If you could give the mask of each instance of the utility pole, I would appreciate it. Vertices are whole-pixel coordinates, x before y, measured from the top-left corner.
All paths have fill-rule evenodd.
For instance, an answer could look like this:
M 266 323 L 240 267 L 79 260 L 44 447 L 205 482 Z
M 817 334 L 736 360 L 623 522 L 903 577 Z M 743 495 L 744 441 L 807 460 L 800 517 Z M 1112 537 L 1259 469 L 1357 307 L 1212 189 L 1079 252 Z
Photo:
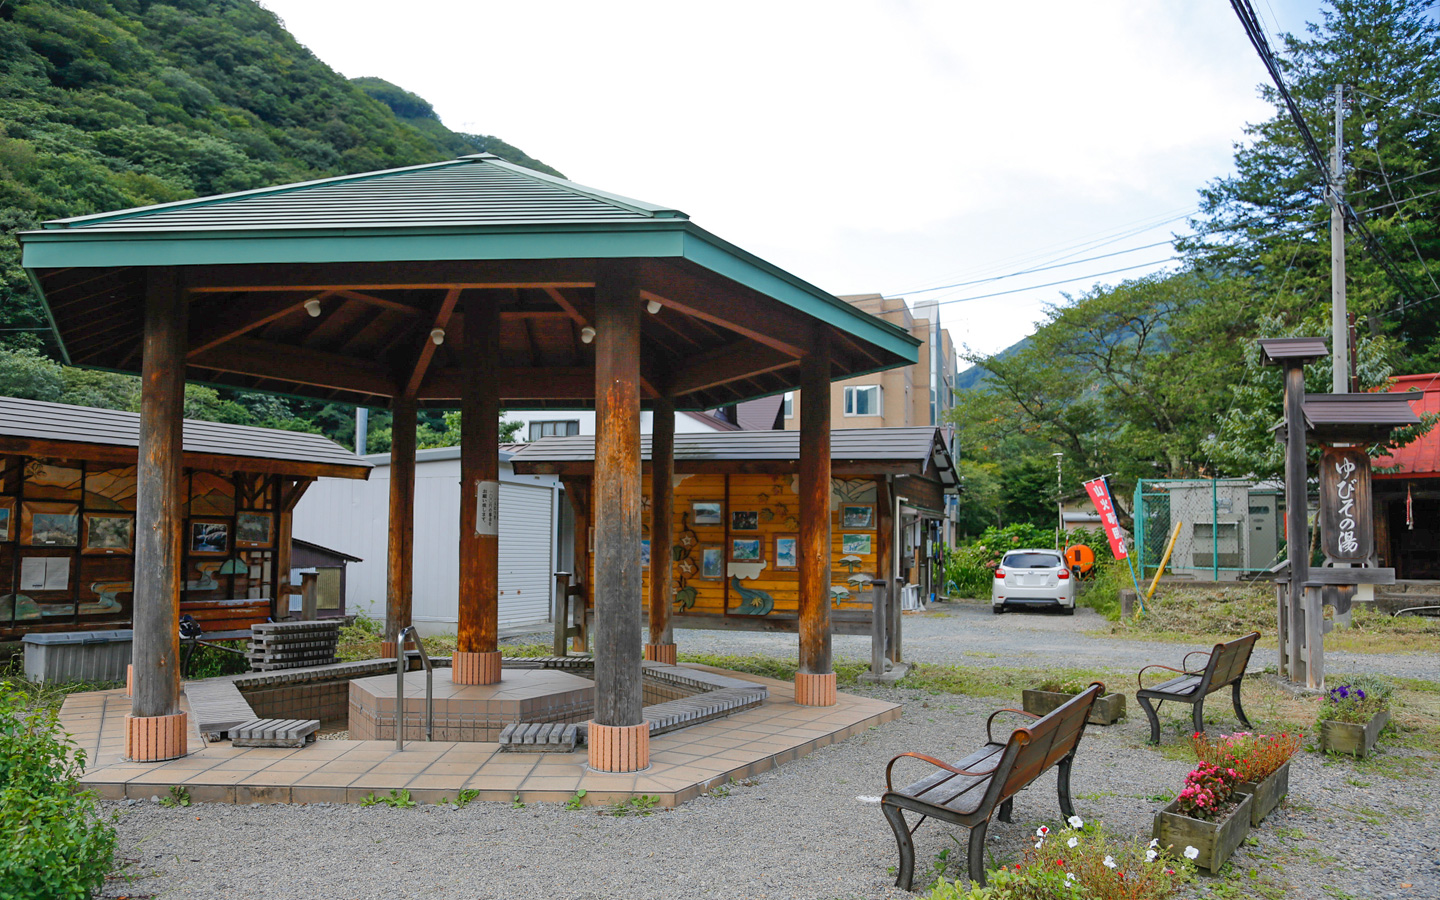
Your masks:
M 1057 472 L 1057 499 L 1058 529 L 1056 535 L 1056 550 L 1062 549 L 1063 537 L 1065 530 L 1063 507 L 1063 489 L 1062 470 L 1063 452 L 1056 452 L 1052 454 L 1056 458 Z
M 1332 393 L 1341 394 L 1349 392 L 1349 372 L 1348 327 L 1346 301 L 1345 219 L 1343 208 L 1344 165 L 1343 150 L 1343 84 L 1336 84 L 1334 95 L 1334 142 L 1331 155 L 1331 170 L 1329 200 L 1331 208 L 1332 306 Z

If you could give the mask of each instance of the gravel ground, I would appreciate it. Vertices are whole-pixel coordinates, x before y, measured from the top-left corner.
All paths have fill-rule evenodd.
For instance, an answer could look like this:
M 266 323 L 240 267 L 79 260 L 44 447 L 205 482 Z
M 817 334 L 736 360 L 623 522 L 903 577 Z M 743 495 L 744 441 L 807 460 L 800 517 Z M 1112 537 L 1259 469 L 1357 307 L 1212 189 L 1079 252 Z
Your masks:
M 902 719 L 818 752 L 714 796 L 645 817 L 621 818 L 544 803 L 517 810 L 498 803 L 473 803 L 463 809 L 336 806 L 236 806 L 200 804 L 181 809 L 106 803 L 121 814 L 119 856 L 133 861 L 130 879 L 109 884 L 106 897 L 294 897 L 375 900 L 419 896 L 430 898 L 763 898 L 908 898 L 892 886 L 896 845 L 876 803 L 889 757 L 909 749 L 955 759 L 983 742 L 985 719 L 1002 701 L 871 686 L 860 691 L 905 704 Z M 1290 798 L 1233 858 L 1233 874 L 1223 882 L 1205 878 L 1186 894 L 1194 898 L 1440 898 L 1440 786 L 1432 760 L 1386 740 L 1376 761 L 1359 763 L 1300 753 L 1292 765 Z M 906 653 L 913 659 L 980 665 L 1042 665 L 1038 641 L 1084 665 L 1124 668 L 1176 656 L 1177 646 L 1084 637 L 1085 616 L 990 615 L 987 610 L 953 606 L 940 616 L 907 618 Z M 1088 730 L 1072 776 L 1077 812 L 1122 834 L 1148 836 L 1153 812 L 1177 789 L 1190 765 L 1146 747 L 1144 717 L 1132 708 L 1128 722 Z M 1015 824 L 993 823 L 987 845 L 995 863 L 1019 855 L 1037 823 L 1059 824 L 1053 771 L 1016 798 Z M 733 653 L 793 653 L 793 637 L 680 631 L 681 650 Z M 917 866 L 923 868 L 944 848 L 963 867 L 964 830 L 929 822 L 917 832 Z M 864 658 L 864 639 L 837 637 L 836 652 Z M 1189 710 L 1166 710 L 1175 726 L 1165 732 L 1167 745 L 1178 740 Z M 1363 668 L 1389 670 L 1398 657 L 1362 656 Z
M 1042 611 L 1012 612 L 999 616 L 992 614 L 988 605 L 971 603 L 941 603 L 926 613 L 904 616 L 903 648 L 906 659 L 939 664 L 1044 668 L 1060 658 L 1076 668 L 1107 668 L 1133 672 L 1150 663 L 1177 665 L 1187 651 L 1205 646 L 1198 641 L 1193 648 L 1174 643 L 1122 640 L 1090 633 L 1107 627 L 1107 621 L 1092 609 L 1080 608 L 1073 617 Z M 744 632 L 675 630 L 678 651 L 745 655 L 760 654 L 794 659 L 797 638 L 793 635 Z M 1356 671 L 1440 681 L 1440 657 L 1427 653 L 1360 654 L 1331 651 L 1326 654 L 1327 671 L 1336 673 Z M 870 651 L 869 636 L 835 635 L 833 644 L 835 657 L 869 661 Z M 1257 649 L 1252 665 L 1275 665 L 1274 649 Z

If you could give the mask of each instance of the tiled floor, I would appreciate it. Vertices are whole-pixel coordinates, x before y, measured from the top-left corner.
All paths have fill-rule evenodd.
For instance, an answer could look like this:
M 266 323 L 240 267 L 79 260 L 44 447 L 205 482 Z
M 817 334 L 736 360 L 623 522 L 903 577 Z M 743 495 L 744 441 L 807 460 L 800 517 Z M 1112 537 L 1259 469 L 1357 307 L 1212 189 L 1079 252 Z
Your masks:
M 523 802 L 565 801 L 583 787 L 587 804 L 609 804 L 637 794 L 655 795 L 665 807 L 682 803 L 729 779 L 743 779 L 900 716 L 899 705 L 839 693 L 837 706 L 822 708 L 796 706 L 793 684 L 753 676 L 723 673 L 765 684 L 771 696 L 761 707 L 651 739 L 651 767 L 642 773 L 618 775 L 588 771 L 584 749 L 569 754 L 500 752 L 496 743 L 408 742 L 402 753 L 389 741 L 318 741 L 299 750 L 234 748 L 226 741 L 208 745 L 192 734 L 188 757 L 163 763 L 140 764 L 123 761 L 124 718 L 131 708 L 123 690 L 69 695 L 61 711 L 62 723 L 86 752 L 89 763 L 82 781 L 105 798 L 162 796 L 171 785 L 183 785 L 195 802 L 358 802 L 369 794 L 406 789 L 417 802 L 433 802 L 466 789 L 479 791 L 479 799 L 509 801 L 518 793 Z

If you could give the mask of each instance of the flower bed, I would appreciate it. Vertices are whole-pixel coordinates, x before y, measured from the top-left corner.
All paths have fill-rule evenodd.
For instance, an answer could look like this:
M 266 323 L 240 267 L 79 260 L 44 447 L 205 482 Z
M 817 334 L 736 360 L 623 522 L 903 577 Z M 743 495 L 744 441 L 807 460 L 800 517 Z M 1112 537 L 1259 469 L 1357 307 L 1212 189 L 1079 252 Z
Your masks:
M 1064 681 L 1054 680 L 1043 683 L 1034 689 L 1023 689 L 1022 694 L 1022 707 L 1025 712 L 1043 716 L 1058 708 L 1088 687 L 1089 683 L 1074 679 Z M 1096 699 L 1087 720 L 1089 724 L 1104 726 L 1111 725 L 1126 717 L 1125 694 L 1109 692 Z
M 1202 762 L 1186 778 L 1186 786 L 1172 803 L 1156 814 L 1152 834 L 1162 848 L 1186 847 L 1185 854 L 1197 867 L 1216 874 L 1245 838 L 1250 828 L 1252 796 L 1236 792 L 1240 774 L 1233 768 Z
M 1253 795 L 1250 814 L 1252 826 L 1258 826 L 1288 794 L 1289 761 L 1302 743 L 1303 735 L 1286 732 L 1279 735 L 1267 735 L 1245 732 L 1223 735 L 1212 741 L 1202 732 L 1193 733 L 1191 740 L 1198 759 L 1216 766 L 1236 770 L 1237 776 L 1236 793 Z
M 1346 682 L 1329 689 L 1317 716 L 1321 748 L 1325 751 L 1364 757 L 1372 751 L 1381 732 L 1390 719 L 1389 700 L 1393 687 L 1390 683 L 1372 676 L 1352 676 Z
M 1194 867 L 1182 854 L 1163 849 L 1157 841 L 1119 840 L 1095 825 L 1087 825 L 1077 816 L 1070 819 L 1067 827 L 1056 832 L 1043 825 L 1037 830 L 1035 843 L 1023 853 L 1022 861 L 988 872 L 986 887 L 968 886 L 960 881 L 951 882 L 941 879 L 925 897 L 929 900 L 1008 900 L 1012 898 L 1099 898 L 1111 900 L 1164 900 L 1192 878 Z

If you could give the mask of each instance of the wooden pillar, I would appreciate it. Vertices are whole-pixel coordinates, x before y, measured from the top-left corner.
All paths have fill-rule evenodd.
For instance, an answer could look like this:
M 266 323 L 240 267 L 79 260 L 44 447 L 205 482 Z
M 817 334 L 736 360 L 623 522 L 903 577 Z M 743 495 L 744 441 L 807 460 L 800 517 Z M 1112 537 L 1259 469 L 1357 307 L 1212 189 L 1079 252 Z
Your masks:
M 674 462 L 675 409 L 671 398 L 656 399 L 652 417 L 649 640 L 645 648 L 645 659 L 674 665 L 677 660 L 671 620 L 671 604 L 673 572 L 672 544 L 673 538 Z
M 830 625 L 831 541 L 831 409 L 829 332 L 825 326 L 816 327 L 809 354 L 801 359 L 801 377 L 799 455 L 799 670 L 796 677 L 796 702 L 803 705 L 828 706 L 836 703 L 836 683 L 832 665 L 832 646 Z
M 412 607 L 416 432 L 416 403 L 413 397 L 396 396 L 392 401 L 392 431 L 387 558 L 387 595 L 385 640 L 382 644 L 382 657 L 391 657 L 397 654 L 397 637 L 401 629 L 411 624 Z
M 596 527 L 593 594 L 595 602 L 595 717 L 588 730 L 589 764 L 596 770 L 612 772 L 636 771 L 649 765 L 648 726 L 643 719 L 640 549 L 641 531 L 640 392 L 641 315 L 642 305 L 633 271 L 624 263 L 602 264 L 596 289 L 595 317 L 596 401 L 596 446 L 591 508 Z
M 492 684 L 501 680 L 501 654 L 498 649 L 499 414 L 500 317 L 498 299 L 494 293 L 472 291 L 463 296 L 464 334 L 461 392 L 462 411 L 459 570 L 458 645 L 452 663 L 452 682 L 470 685 Z
M 1287 593 L 1288 611 L 1281 640 L 1286 641 L 1286 656 L 1290 670 L 1281 674 L 1293 681 L 1309 681 L 1307 656 L 1304 652 L 1306 590 L 1302 586 L 1308 579 L 1310 545 L 1307 521 L 1307 481 L 1306 426 L 1303 412 L 1304 384 L 1303 364 L 1293 361 L 1288 363 L 1285 372 L 1284 402 L 1287 433 L 1285 465 L 1287 550 L 1289 561 L 1290 588 Z
M 188 732 L 187 714 L 180 710 L 179 602 L 183 579 L 182 534 L 186 510 L 182 462 L 182 430 L 188 305 L 175 270 L 152 268 L 146 271 L 146 286 L 137 482 L 137 507 L 133 603 L 133 677 L 131 714 L 126 719 L 125 754 L 128 759 L 147 762 L 181 757 L 187 754 Z
M 590 513 L 590 481 L 579 479 L 561 479 L 572 508 L 575 534 L 573 539 L 571 584 L 580 587 L 580 594 L 575 599 L 575 625 L 579 631 L 574 638 L 571 649 L 580 652 L 586 651 L 590 645 L 587 620 L 589 602 L 593 596 L 589 588 L 593 580 L 590 562 L 590 526 L 592 521 Z

